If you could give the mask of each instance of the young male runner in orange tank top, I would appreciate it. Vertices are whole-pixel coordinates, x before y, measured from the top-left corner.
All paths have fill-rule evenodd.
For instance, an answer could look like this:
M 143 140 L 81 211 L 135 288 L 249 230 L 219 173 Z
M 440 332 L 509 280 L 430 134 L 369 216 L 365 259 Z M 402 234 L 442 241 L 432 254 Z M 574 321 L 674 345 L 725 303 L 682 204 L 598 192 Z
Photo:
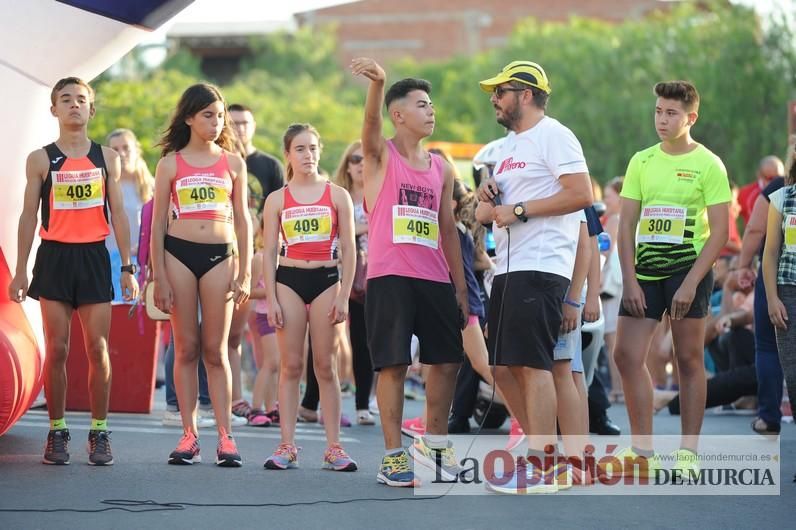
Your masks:
M 68 447 L 70 436 L 64 417 L 66 394 L 66 369 L 72 313 L 76 309 L 80 317 L 89 363 L 89 388 L 92 417 L 89 438 L 89 465 L 113 465 L 107 420 L 111 373 L 108 348 L 113 292 L 109 257 L 104 240 L 109 234 L 108 209 L 122 260 L 121 286 L 125 300 L 134 300 L 138 295 L 135 266 L 130 264 L 129 227 L 119 184 L 120 161 L 115 151 L 91 141 L 87 134 L 87 126 L 95 111 L 93 89 L 84 81 L 75 77 L 68 77 L 57 82 L 51 93 L 51 113 L 58 119 L 60 135 L 57 141 L 33 152 L 27 158 L 26 172 L 27 180 L 18 231 L 18 251 L 15 276 L 8 289 L 11 300 L 22 302 L 28 295 L 40 301 L 45 338 L 44 386 L 51 426 L 42 463 L 64 465 L 70 462 Z M 37 252 L 32 281 L 28 285 L 27 264 L 34 237 L 41 202 L 41 244 Z

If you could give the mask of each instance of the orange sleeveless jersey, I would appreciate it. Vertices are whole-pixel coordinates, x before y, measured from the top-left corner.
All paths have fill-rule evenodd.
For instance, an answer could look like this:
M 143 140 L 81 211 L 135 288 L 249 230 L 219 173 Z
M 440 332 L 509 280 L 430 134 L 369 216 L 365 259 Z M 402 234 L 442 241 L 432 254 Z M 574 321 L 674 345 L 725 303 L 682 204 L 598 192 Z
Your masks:
M 173 215 L 175 219 L 194 219 L 220 221 L 232 223 L 233 219 L 232 197 L 233 185 L 229 169 L 226 151 L 221 153 L 221 157 L 210 167 L 195 167 L 188 164 L 179 152 L 175 154 L 177 170 L 176 175 L 172 182 L 171 199 Z
M 49 159 L 50 167 L 42 186 L 41 199 L 41 225 L 39 233 L 41 239 L 66 243 L 92 243 L 102 241 L 109 235 L 107 200 L 106 190 L 107 170 L 100 145 L 92 141 L 89 153 L 83 158 L 69 158 L 53 143 L 44 147 Z
M 288 186 L 284 186 L 284 203 L 280 218 L 280 227 L 283 243 L 281 255 L 289 258 L 310 261 L 326 261 L 336 259 L 338 254 L 338 227 L 337 212 L 331 196 L 331 186 L 328 182 L 321 197 L 317 202 L 310 204 L 298 203 L 291 194 Z

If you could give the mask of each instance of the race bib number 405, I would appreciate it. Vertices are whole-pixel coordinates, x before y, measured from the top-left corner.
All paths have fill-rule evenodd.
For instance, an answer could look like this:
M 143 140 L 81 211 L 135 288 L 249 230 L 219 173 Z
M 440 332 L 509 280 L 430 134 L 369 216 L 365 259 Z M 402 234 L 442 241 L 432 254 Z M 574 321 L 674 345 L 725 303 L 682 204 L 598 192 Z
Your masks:
M 686 212 L 686 208 L 682 207 L 666 206 L 649 206 L 642 209 L 639 227 L 638 241 L 642 243 L 666 243 L 681 244 L 684 239 Z
M 436 211 L 424 208 L 411 206 L 393 205 L 393 244 L 417 244 L 436 249 L 438 248 L 439 225 Z
M 103 205 L 103 172 L 99 167 L 94 169 L 71 171 L 53 171 L 51 176 L 53 189 L 53 208 L 57 210 L 74 210 L 90 208 Z
M 282 228 L 288 245 L 306 242 L 327 241 L 331 238 L 332 226 L 332 212 L 329 206 L 301 206 L 288 208 L 282 212 Z
M 226 187 L 227 183 L 226 179 L 210 176 L 197 176 L 180 179 L 177 183 L 176 188 L 180 211 L 184 213 L 223 210 L 227 208 L 229 197 Z

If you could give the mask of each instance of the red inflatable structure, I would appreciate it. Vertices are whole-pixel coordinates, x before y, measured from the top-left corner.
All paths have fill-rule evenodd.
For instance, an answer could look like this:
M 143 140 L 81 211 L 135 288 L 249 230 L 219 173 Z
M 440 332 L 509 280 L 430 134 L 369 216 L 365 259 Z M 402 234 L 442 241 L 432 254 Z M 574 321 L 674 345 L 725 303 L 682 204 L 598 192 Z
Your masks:
M 42 382 L 43 355 L 38 345 L 35 336 L 21 305 L 10 300 L 8 296 L 8 287 L 12 278 L 2 248 L 0 248 L 0 436 L 8 431 L 14 424 L 29 408 L 41 389 Z

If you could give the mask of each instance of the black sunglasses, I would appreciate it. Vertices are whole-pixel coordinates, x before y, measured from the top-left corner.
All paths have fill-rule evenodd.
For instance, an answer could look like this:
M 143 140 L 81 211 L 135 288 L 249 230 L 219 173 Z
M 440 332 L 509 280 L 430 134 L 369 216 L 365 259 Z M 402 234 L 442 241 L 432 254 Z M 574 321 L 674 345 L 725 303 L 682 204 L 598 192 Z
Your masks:
M 351 155 L 349 158 L 349 162 L 354 164 L 358 164 L 362 162 L 364 159 L 364 157 L 360 155 Z
M 530 88 L 520 88 L 512 87 L 496 86 L 493 92 L 498 99 L 501 99 L 505 92 L 521 92 L 526 90 L 530 90 Z

